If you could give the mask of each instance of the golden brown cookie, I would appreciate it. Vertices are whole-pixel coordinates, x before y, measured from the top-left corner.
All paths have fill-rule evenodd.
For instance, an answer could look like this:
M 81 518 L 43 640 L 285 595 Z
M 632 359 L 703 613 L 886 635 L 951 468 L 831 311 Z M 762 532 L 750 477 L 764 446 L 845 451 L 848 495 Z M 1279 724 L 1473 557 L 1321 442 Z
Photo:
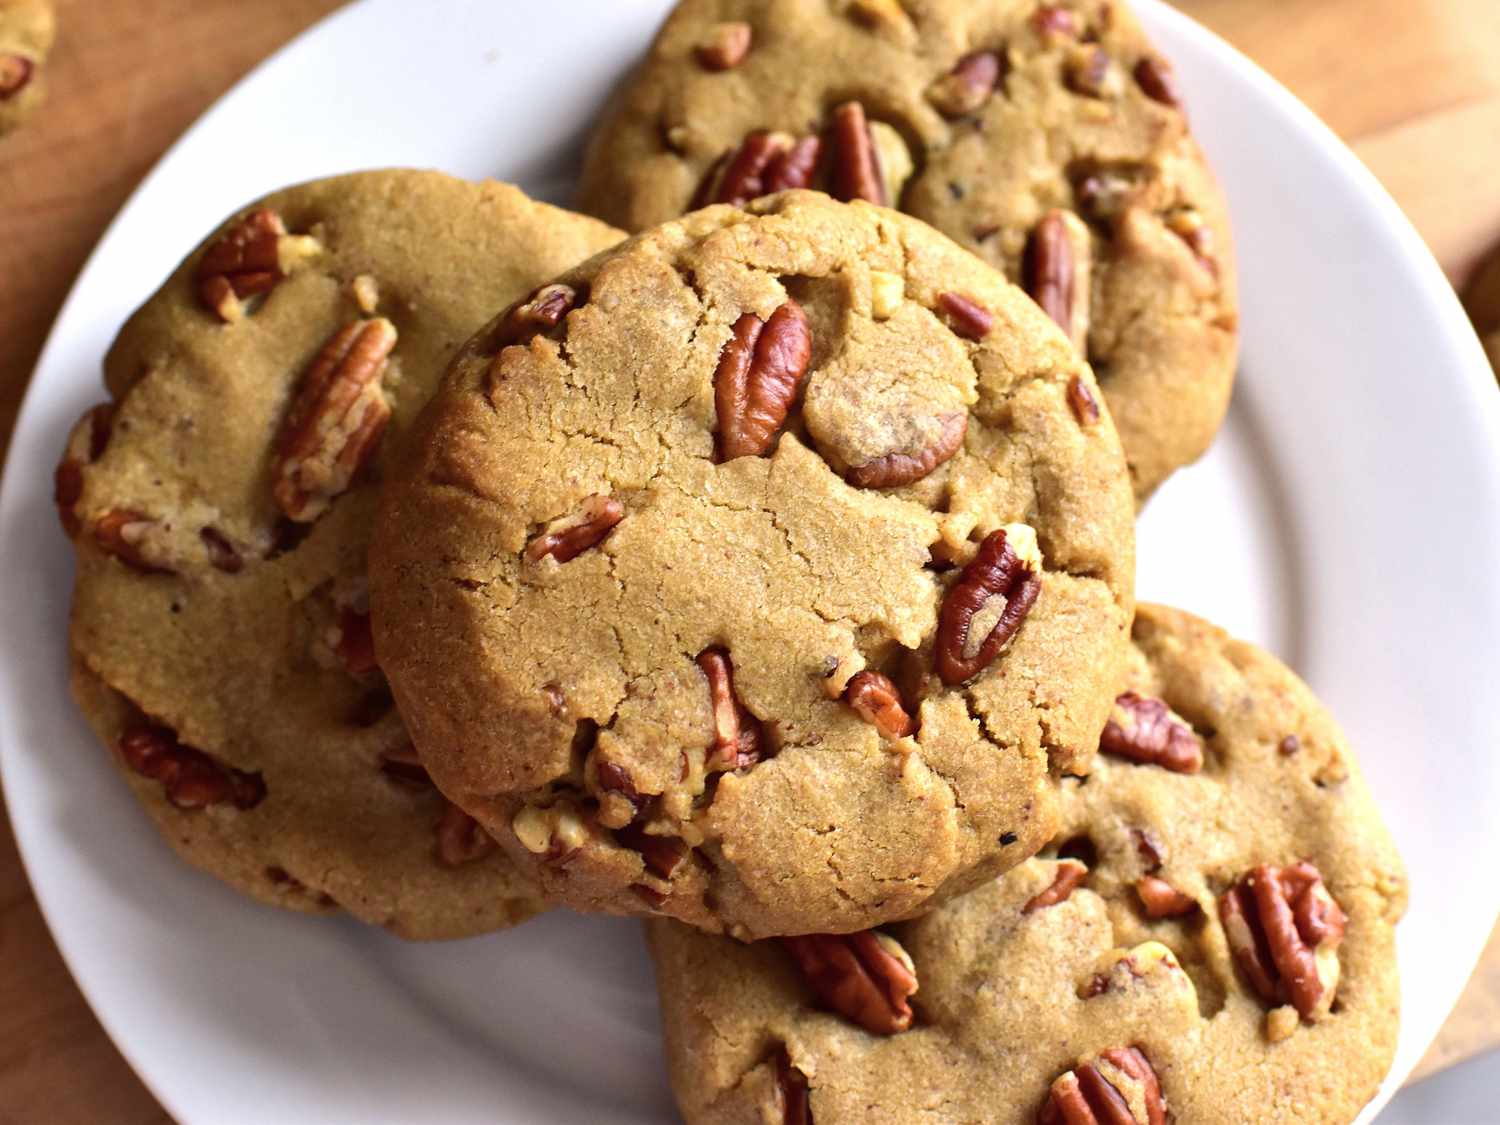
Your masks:
M 384 468 L 454 352 L 494 308 L 620 237 L 605 225 L 531 201 L 509 185 L 468 183 L 430 172 L 382 171 L 333 178 L 281 191 L 236 216 L 195 251 L 123 329 L 104 365 L 112 402 L 88 412 L 71 437 L 57 475 L 58 507 L 79 559 L 70 633 L 77 700 L 161 832 L 187 860 L 263 901 L 312 912 L 337 908 L 411 938 L 453 937 L 513 924 L 540 909 L 535 890 L 474 823 L 430 787 L 373 656 L 365 588 L 365 551 Z
M 802 191 L 669 223 L 565 276 L 500 317 L 460 355 L 387 493 L 372 553 L 372 603 L 381 658 L 434 781 L 537 874 L 551 900 L 582 909 L 669 916 L 749 936 L 862 927 L 917 914 L 1031 855 L 1052 833 L 1055 777 L 1086 768 L 1118 682 L 1132 601 L 1133 505 L 1120 447 L 1085 364 L 1035 305 L 991 269 L 927 226 L 894 212 Z
M 44 97 L 46 63 L 55 38 L 55 21 L 52 0 L 0 0 L 0 137 L 16 128 L 37 109 Z
M 1303 683 L 1272 657 L 1179 610 L 1142 606 L 1125 690 L 1090 777 L 1069 780 L 1058 838 L 1042 857 L 919 920 L 860 935 L 742 944 L 663 920 L 650 923 L 673 1084 L 687 1122 L 903 1123 L 923 1121 L 1089 1125 L 1096 1122 L 1349 1122 L 1375 1093 L 1395 1051 L 1399 998 L 1393 929 L 1407 903 L 1404 871 L 1340 732 Z
M 767 191 L 808 186 L 899 207 L 939 228 L 1023 285 L 1087 352 L 1120 432 L 1139 499 L 1147 497 L 1170 473 L 1207 450 L 1229 402 L 1237 347 L 1235 278 L 1226 206 L 1190 130 L 1171 72 L 1121 0 L 727 0 L 682 0 L 646 60 L 595 134 L 585 165 L 579 205 L 633 231 L 710 202 L 739 203 Z

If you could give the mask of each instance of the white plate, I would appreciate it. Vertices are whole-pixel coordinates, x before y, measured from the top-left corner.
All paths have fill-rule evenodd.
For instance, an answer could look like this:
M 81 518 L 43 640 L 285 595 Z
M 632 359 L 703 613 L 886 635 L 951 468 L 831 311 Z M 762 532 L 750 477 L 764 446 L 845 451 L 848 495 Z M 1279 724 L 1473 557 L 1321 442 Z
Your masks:
M 311 31 L 252 74 L 173 149 L 121 214 L 75 286 L 44 354 L 14 438 L 0 506 L 0 734 L 6 795 L 34 888 L 75 976 L 116 1043 L 181 1122 L 643 1122 L 670 1118 L 648 968 L 634 923 L 557 914 L 503 936 L 418 948 L 344 922 L 316 922 L 249 904 L 176 862 L 133 804 L 66 697 L 63 633 L 72 568 L 49 498 L 50 472 L 74 416 L 99 397 L 98 363 L 119 323 L 204 231 L 247 199 L 292 181 L 360 167 L 409 164 L 508 178 L 558 199 L 591 116 L 649 40 L 668 0 L 571 0 L 566 6 L 427 0 L 418 21 L 408 0 L 364 0 Z M 1168 483 L 1141 523 L 1141 595 L 1194 609 L 1275 650 L 1302 672 L 1345 723 L 1412 871 L 1412 909 L 1400 932 L 1405 1018 L 1391 1089 L 1418 1059 L 1459 993 L 1500 906 L 1492 859 L 1500 849 L 1500 710 L 1492 701 L 1500 660 L 1500 401 L 1479 349 L 1435 263 L 1388 197 L 1325 128 L 1251 63 L 1157 0 L 1139 0 L 1144 19 L 1181 71 L 1197 130 L 1227 184 L 1239 233 L 1245 339 L 1243 375 L 1228 427 L 1208 460 Z

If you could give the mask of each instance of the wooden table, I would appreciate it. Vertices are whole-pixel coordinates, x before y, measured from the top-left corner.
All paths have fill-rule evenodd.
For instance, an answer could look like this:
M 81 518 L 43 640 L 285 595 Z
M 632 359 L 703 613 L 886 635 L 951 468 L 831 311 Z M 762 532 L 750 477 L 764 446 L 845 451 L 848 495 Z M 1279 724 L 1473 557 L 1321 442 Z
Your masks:
M 62 37 L 51 68 L 51 101 L 29 126 L 0 144 L 0 444 L 5 442 L 46 332 L 81 265 L 115 212 L 161 154 L 209 104 L 260 59 L 339 4 L 330 0 L 58 0 Z M 1452 279 L 1462 280 L 1480 254 L 1500 240 L 1500 4 L 1493 0 L 1178 0 L 1184 8 L 1266 66 L 1349 141 L 1412 217 Z M 8 831 L 0 827 L 0 1125 L 15 1121 L 153 1123 L 169 1120 L 104 1035 L 66 971 L 36 908 Z M 1486 960 L 1419 1073 L 1430 1072 L 1500 1042 L 1500 936 L 1498 931 Z

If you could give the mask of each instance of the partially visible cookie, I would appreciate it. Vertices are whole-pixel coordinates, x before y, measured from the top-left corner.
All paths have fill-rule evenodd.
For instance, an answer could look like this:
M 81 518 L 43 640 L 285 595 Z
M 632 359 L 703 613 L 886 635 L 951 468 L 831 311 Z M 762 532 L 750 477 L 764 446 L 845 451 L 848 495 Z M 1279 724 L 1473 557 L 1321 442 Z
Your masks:
M 744 945 L 662 920 L 650 923 L 673 1084 L 687 1122 L 984 1122 L 989 1123 L 1348 1122 L 1376 1091 L 1395 1050 L 1399 998 L 1393 929 L 1407 903 L 1404 871 L 1338 729 L 1304 684 L 1272 657 L 1185 613 L 1144 605 L 1136 616 L 1133 666 L 1091 775 L 1068 785 L 1058 839 L 1048 854 L 921 919 L 869 934 Z
M 89 412 L 74 431 L 56 476 L 60 516 L 76 546 L 78 568 L 70 633 L 77 701 L 161 832 L 187 860 L 263 901 L 312 912 L 337 908 L 410 937 L 453 937 L 513 924 L 541 908 L 535 891 L 476 825 L 433 790 L 393 704 L 372 648 L 365 587 L 365 551 L 384 468 L 454 352 L 493 309 L 620 237 L 601 223 L 533 202 L 509 185 L 468 183 L 430 172 L 382 170 L 288 188 L 246 209 L 207 240 L 126 324 L 104 363 L 112 401 Z
M 1237 304 L 1229 225 L 1224 200 L 1191 134 L 1172 74 L 1122 0 L 682 0 L 660 34 L 648 59 L 596 131 L 588 153 L 579 197 L 582 208 L 634 231 L 710 202 L 737 203 L 784 187 L 821 187 L 838 197 L 885 203 L 924 219 L 1024 285 L 1087 353 L 1121 434 L 1139 499 L 1208 448 L 1230 399 L 1237 345 Z
M 52 0 L 0 0 L 0 137 L 17 127 L 33 113 L 44 97 L 46 62 L 55 38 L 55 22 Z
M 435 782 L 537 874 L 551 900 L 585 910 L 664 915 L 748 936 L 864 927 L 917 914 L 1031 855 L 1053 832 L 1052 794 L 1061 773 L 1087 768 L 1125 657 L 1133 582 L 1133 504 L 1120 446 L 1085 363 L 1025 294 L 931 228 L 897 212 L 795 191 L 741 209 L 715 207 L 647 233 L 550 285 L 500 317 L 461 354 L 387 490 L 371 558 L 375 634 L 398 701 Z
M 1495 371 L 1500 374 L 1500 248 L 1496 248 L 1475 272 L 1464 293 L 1464 301 Z

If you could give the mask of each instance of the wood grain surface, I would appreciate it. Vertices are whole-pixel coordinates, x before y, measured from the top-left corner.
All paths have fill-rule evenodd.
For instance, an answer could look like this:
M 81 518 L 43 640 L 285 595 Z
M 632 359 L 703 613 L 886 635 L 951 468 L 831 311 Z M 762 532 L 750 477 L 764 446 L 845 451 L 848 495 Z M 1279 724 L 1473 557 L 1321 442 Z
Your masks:
M 340 5 L 334 0 L 58 0 L 60 39 L 50 67 L 50 101 L 27 127 L 0 143 L 0 452 L 5 444 L 45 335 L 78 270 L 120 205 L 163 152 L 217 97 L 270 52 Z M 1210 26 L 1281 79 L 1350 143 L 1411 216 L 1451 278 L 1460 283 L 1500 238 L 1500 3 L 1495 0 L 1179 0 L 1178 6 Z M 6 824 L 0 827 L 0 1125 L 29 1122 L 145 1124 L 169 1120 L 108 1040 L 65 970 L 33 900 Z M 1427 1073 L 1500 1043 L 1500 935 L 1499 931 L 1467 994 L 1418 1073 Z M 170 230 L 162 235 L 186 247 L 200 232 Z M 142 279 L 142 298 L 155 279 Z

